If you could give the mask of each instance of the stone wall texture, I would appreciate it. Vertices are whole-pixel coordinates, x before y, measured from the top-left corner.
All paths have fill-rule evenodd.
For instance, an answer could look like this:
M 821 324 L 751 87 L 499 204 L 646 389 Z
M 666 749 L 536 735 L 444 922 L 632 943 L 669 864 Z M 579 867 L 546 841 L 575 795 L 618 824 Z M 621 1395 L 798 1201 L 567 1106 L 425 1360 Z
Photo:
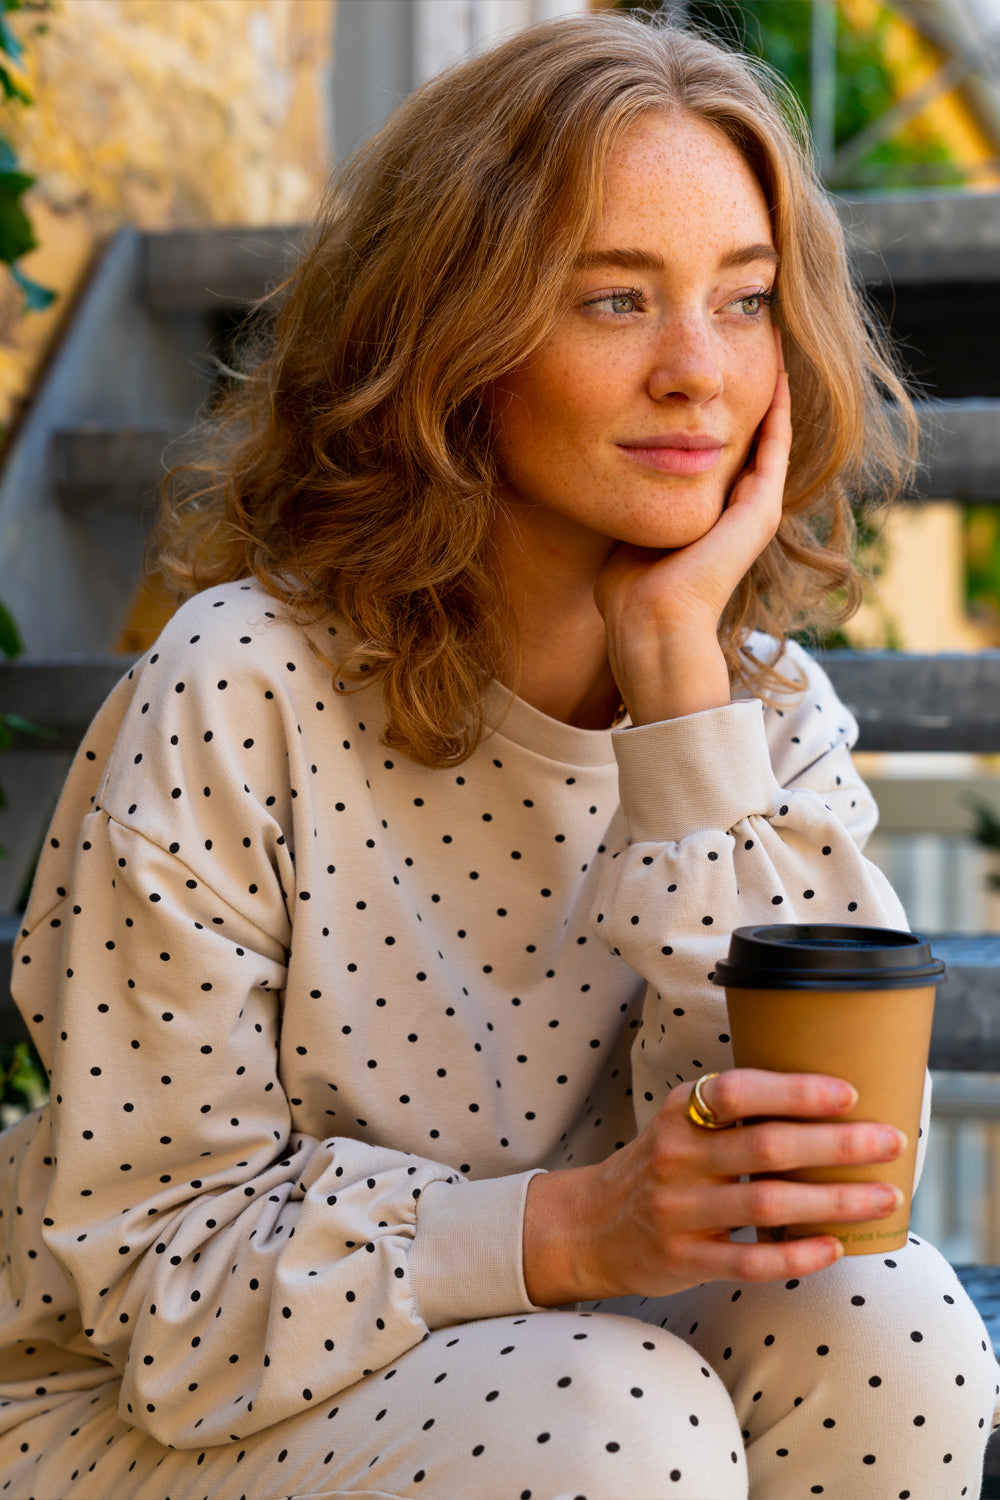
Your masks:
M 25 272 L 61 293 L 52 310 L 19 318 L 13 287 L 0 288 L 0 427 L 9 426 L 72 303 L 73 294 L 99 244 L 122 223 L 151 228 L 294 222 L 308 216 L 332 158 L 331 70 L 336 0 L 57 0 L 45 11 L 27 9 L 8 18 L 25 44 L 25 78 L 35 103 L 0 106 L 0 127 L 38 183 L 26 201 L 41 247 L 24 261 Z

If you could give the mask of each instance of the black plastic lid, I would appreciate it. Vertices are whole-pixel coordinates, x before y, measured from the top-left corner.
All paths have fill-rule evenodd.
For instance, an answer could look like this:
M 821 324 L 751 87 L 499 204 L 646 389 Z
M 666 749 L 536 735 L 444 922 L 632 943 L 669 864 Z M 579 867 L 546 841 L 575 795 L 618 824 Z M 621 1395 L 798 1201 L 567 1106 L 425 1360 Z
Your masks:
M 861 989 L 910 988 L 940 983 L 946 970 L 943 961 L 932 957 L 929 941 L 920 934 L 892 929 L 826 924 L 771 924 L 736 928 L 731 935 L 728 958 L 719 962 L 712 976 L 713 983 L 731 988 L 807 989 Z

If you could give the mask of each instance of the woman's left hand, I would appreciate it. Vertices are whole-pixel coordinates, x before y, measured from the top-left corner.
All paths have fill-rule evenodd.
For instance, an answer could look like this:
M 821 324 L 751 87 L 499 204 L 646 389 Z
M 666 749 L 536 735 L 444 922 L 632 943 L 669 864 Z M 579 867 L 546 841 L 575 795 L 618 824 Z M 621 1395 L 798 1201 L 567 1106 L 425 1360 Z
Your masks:
M 779 525 L 792 431 L 787 373 L 779 367 L 773 398 L 759 429 L 755 450 L 733 487 L 721 516 L 704 535 L 685 547 L 666 553 L 625 544 L 616 548 L 598 578 L 594 595 L 606 623 L 610 664 L 633 724 L 656 722 L 720 706 L 730 702 L 729 676 L 718 638 L 719 619 L 739 582 L 774 536 Z M 781 367 L 780 334 L 775 333 Z

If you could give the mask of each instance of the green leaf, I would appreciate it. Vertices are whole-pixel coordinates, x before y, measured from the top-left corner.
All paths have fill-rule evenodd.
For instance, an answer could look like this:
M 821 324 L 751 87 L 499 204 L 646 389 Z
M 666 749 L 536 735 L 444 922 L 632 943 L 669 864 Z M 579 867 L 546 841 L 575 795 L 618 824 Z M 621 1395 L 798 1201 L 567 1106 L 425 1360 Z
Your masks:
M 1000 821 L 989 804 L 975 797 L 963 798 L 964 805 L 973 813 L 974 821 L 973 838 L 984 847 L 995 850 L 1000 849 Z
M 0 90 L 7 101 L 16 100 L 27 105 L 33 102 L 32 96 L 28 90 L 13 77 L 9 70 L 4 65 L 0 63 Z
M 24 653 L 24 644 L 18 628 L 10 612 L 4 604 L 0 601 L 0 651 L 11 660 Z
M 23 312 L 41 311 L 47 308 L 58 296 L 57 292 L 38 283 L 27 277 L 16 264 L 9 267 L 13 277 L 23 294 Z
M 29 1109 L 37 1108 L 45 1099 L 48 1087 L 44 1068 L 31 1042 L 19 1042 L 12 1047 L 8 1045 L 0 1047 L 0 1101 L 14 1102 L 12 1095 L 20 1095 L 19 1102 Z
M 23 57 L 23 48 L 18 38 L 7 24 L 4 18 L 4 12 L 9 11 L 12 7 L 5 5 L 0 12 L 0 49 L 15 62 L 21 62 Z
M 0 133 L 0 172 L 16 172 L 19 167 L 19 161 L 10 140 Z
M 23 735 L 50 740 L 58 738 L 58 731 L 48 726 L 41 726 L 16 713 L 0 712 L 0 726 L 4 726 L 9 730 Z
M 21 170 L 19 166 L 15 161 L 14 165 L 0 172 L 0 192 L 5 197 L 16 199 L 20 198 L 35 182 L 35 177 Z
M 16 184 L 23 179 L 28 187 L 33 179 L 24 179 L 23 174 L 0 172 L 0 259 L 10 264 L 35 247 L 37 243 L 29 219 L 17 199 L 25 187 L 15 190 Z

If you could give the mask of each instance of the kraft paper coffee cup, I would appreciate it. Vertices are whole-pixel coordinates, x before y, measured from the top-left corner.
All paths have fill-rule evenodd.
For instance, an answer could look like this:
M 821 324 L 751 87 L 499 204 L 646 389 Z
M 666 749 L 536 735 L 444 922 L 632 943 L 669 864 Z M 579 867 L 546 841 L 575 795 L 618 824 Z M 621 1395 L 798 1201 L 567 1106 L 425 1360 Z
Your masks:
M 728 957 L 717 965 L 712 981 L 725 987 L 735 1066 L 830 1075 L 847 1079 L 859 1093 L 851 1113 L 830 1118 L 892 1124 L 906 1133 L 908 1147 L 894 1162 L 802 1169 L 779 1175 L 806 1182 L 882 1181 L 896 1184 L 904 1194 L 903 1206 L 891 1217 L 855 1223 L 809 1223 L 757 1229 L 758 1240 L 778 1241 L 828 1233 L 838 1237 L 849 1255 L 897 1249 L 906 1243 L 936 986 L 942 981 L 945 965 L 932 956 L 927 939 L 918 934 L 890 929 L 816 924 L 772 924 L 739 928 L 732 932 Z

